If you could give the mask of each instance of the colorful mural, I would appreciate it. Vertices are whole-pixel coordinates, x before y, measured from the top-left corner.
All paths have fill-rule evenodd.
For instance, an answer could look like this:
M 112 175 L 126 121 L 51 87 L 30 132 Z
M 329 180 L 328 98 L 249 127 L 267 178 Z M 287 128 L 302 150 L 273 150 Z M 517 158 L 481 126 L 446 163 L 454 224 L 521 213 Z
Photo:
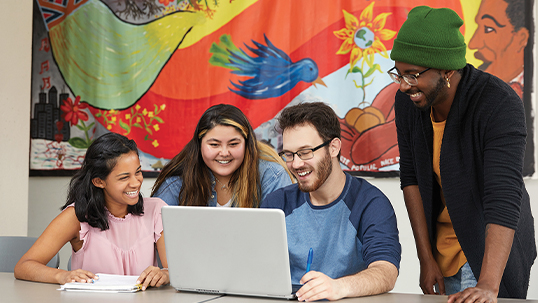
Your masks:
M 512 16 L 503 15 L 502 0 L 465 1 L 455 0 L 417 0 L 413 1 L 393 0 L 330 1 L 310 0 L 35 0 L 33 21 L 34 25 L 30 174 L 50 175 L 67 173 L 80 167 L 86 149 L 96 137 L 107 132 L 118 132 L 135 140 L 139 146 L 143 171 L 156 173 L 190 140 L 199 117 L 211 105 L 223 103 L 236 105 L 247 115 L 259 139 L 271 144 L 277 150 L 281 148 L 281 138 L 275 127 L 275 117 L 284 107 L 301 102 L 322 101 L 331 104 L 341 120 L 343 144 L 340 163 L 349 172 L 377 176 L 395 176 L 398 172 L 399 158 L 393 112 L 394 94 L 398 88 L 386 73 L 395 64 L 388 58 L 396 34 L 411 8 L 418 5 L 453 8 L 466 21 L 462 29 L 469 46 L 467 61 L 510 82 L 518 82 L 513 87 L 524 99 L 531 96 L 522 84 L 528 59 L 503 64 L 498 53 L 508 49 L 495 39 L 505 40 L 511 28 L 515 42 L 508 55 L 528 52 L 529 25 L 511 25 Z M 530 140 L 532 150 L 527 156 L 530 176 L 534 171 L 534 142 Z M 509 64 L 518 68 L 505 77 L 499 65 Z M 527 31 L 527 36 L 517 34 L 520 27 Z M 528 110 L 532 111 L 533 103 L 528 101 Z M 532 5 L 531 1 L 521 1 L 526 5 Z

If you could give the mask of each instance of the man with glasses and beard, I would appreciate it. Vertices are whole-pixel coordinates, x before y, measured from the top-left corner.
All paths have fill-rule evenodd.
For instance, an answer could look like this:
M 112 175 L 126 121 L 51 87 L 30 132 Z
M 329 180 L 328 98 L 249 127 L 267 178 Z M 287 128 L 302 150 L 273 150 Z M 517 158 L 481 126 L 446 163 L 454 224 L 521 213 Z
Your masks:
M 420 286 L 425 294 L 449 294 L 448 302 L 496 302 L 498 297 L 526 298 L 529 283 L 530 269 L 536 256 L 534 228 L 529 199 L 522 176 L 526 137 L 525 116 L 522 102 L 514 90 L 501 79 L 478 70 L 465 62 L 466 43 L 459 29 L 464 23 L 455 12 L 446 8 L 435 9 L 420 5 L 410 11 L 395 40 L 391 55 L 396 65 L 388 74 L 401 86 L 395 97 L 395 110 L 400 159 L 400 179 L 421 265 Z
M 341 144 L 339 120 L 334 111 L 326 104 L 319 102 L 298 104 L 284 109 L 278 119 L 283 138 L 283 149 L 280 154 L 290 170 L 297 179 L 297 183 L 278 190 L 268 195 L 260 207 L 281 209 L 285 212 L 292 284 L 304 284 L 297 292 L 298 301 L 312 301 L 324 299 L 335 300 L 345 297 L 352 297 L 378 294 L 392 290 L 397 277 L 401 253 L 395 214 L 389 200 L 381 191 L 363 179 L 354 177 L 342 171 L 339 161 Z

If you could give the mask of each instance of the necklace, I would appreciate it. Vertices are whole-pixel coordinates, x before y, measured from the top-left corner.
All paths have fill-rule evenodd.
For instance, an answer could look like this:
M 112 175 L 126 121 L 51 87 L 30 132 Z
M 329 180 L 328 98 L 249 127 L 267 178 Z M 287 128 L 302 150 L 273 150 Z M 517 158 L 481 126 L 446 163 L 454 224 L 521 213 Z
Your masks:
M 221 185 L 221 190 L 226 190 L 228 189 L 227 185 L 223 184 L 217 177 L 215 177 L 216 181 Z

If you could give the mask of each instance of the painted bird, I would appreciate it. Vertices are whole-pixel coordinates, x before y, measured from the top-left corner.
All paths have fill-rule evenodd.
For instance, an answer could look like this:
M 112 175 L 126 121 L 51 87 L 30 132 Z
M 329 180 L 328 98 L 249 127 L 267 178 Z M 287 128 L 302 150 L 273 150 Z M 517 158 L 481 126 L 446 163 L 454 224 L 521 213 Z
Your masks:
M 237 89 L 229 88 L 229 90 L 247 99 L 263 99 L 281 96 L 293 88 L 301 81 L 327 86 L 318 75 L 318 68 L 316 63 L 312 59 L 308 58 L 303 59 L 293 63 L 290 58 L 286 53 L 274 46 L 264 34 L 266 46 L 253 40 L 252 41 L 256 48 L 245 45 L 245 47 L 257 56 L 250 56 L 233 44 L 230 35 L 221 35 L 219 44 L 213 43 L 210 49 L 212 56 L 209 61 L 213 65 L 231 69 L 233 74 L 252 78 L 238 83 L 230 82 Z
M 132 24 L 119 19 L 103 1 L 88 1 L 73 11 L 61 22 L 49 28 L 49 36 L 55 60 L 65 81 L 73 93 L 92 106 L 103 109 L 118 109 L 130 107 L 146 93 L 172 55 L 192 28 L 205 20 L 202 13 L 178 11 L 143 24 Z

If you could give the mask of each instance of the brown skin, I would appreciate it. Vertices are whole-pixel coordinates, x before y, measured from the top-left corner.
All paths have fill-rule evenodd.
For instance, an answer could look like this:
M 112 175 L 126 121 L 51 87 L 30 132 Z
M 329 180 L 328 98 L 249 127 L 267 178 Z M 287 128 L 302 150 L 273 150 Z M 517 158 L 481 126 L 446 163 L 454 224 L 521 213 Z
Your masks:
M 480 276 L 475 287 L 466 289 L 461 292 L 448 296 L 448 303 L 496 302 L 500 283 L 512 245 L 515 230 L 494 224 L 488 224 L 486 228 L 485 251 Z M 461 76 L 458 72 L 451 70 L 432 70 L 421 74 L 418 78 L 418 85 L 411 87 L 405 81 L 401 81 L 400 91 L 415 96 L 411 98 L 417 108 L 427 110 L 432 107 L 435 121 L 439 122 L 447 120 Z M 438 282 L 441 295 L 445 292 L 444 283 L 441 272 L 433 256 L 421 197 L 418 186 L 406 186 L 403 191 L 405 201 L 415 240 L 421 267 L 420 286 L 425 294 L 434 294 L 433 286 Z M 394 62 L 399 74 L 414 74 L 426 69 L 423 67 L 401 62 Z M 434 91 L 440 79 L 446 82 L 450 82 L 450 89 L 447 84 L 434 94 L 434 98 L 428 100 L 427 96 Z
M 504 0 L 482 0 L 480 7 L 475 19 L 478 27 L 473 36 L 469 42 L 469 49 L 476 49 L 475 57 L 485 63 L 478 68 L 501 78 L 504 82 L 509 82 L 517 76 L 523 71 L 524 57 L 524 50 L 527 44 L 529 36 L 529 30 L 523 27 L 516 31 L 505 13 L 508 5 Z
M 14 276 L 19 279 L 41 282 L 63 284 L 70 282 L 79 282 L 86 283 L 98 278 L 94 273 L 80 269 L 68 271 L 45 266 L 52 258 L 67 242 L 71 243 L 72 248 L 75 252 L 82 248 L 84 242 L 79 238 L 80 224 L 75 213 L 74 207 L 69 207 L 62 212 L 53 220 L 34 244 L 21 258 L 14 268 Z M 119 157 L 117 163 L 107 178 L 103 180 L 98 178 L 92 180 L 93 185 L 104 189 L 105 197 L 105 204 L 110 213 L 117 217 L 126 217 L 128 205 L 135 205 L 138 201 L 138 194 L 128 196 L 127 192 L 139 191 L 143 180 L 140 168 L 140 162 L 136 153 L 132 152 Z M 142 272 L 137 281 L 138 284 L 142 284 L 142 291 L 149 286 L 158 287 L 169 282 L 168 270 L 162 270 L 157 267 L 150 266 Z M 167 268 L 167 261 L 163 234 L 156 243 L 160 259 L 164 267 Z
M 477 302 L 484 302 L 493 303 L 497 302 L 497 297 L 500 283 L 510 252 L 515 231 L 509 228 L 494 224 L 488 224 L 486 227 L 486 246 L 481 270 L 481 274 L 478 280 L 476 287 L 466 289 L 462 292 L 449 296 L 448 303 Z
M 406 82 L 402 80 L 400 85 L 400 89 L 403 93 L 412 94 L 420 92 L 421 96 L 417 100 L 413 100 L 414 104 L 420 109 L 425 110 L 430 106 L 434 108 L 434 117 L 437 122 L 440 122 L 446 120 L 456 93 L 456 89 L 461 78 L 460 74 L 453 70 L 439 70 L 433 69 L 421 74 L 418 78 L 418 85 L 414 86 L 410 86 Z M 396 68 L 401 75 L 406 74 L 414 74 L 423 71 L 427 67 L 418 66 L 401 62 L 395 62 Z M 433 100 L 427 100 L 427 96 L 433 91 L 440 79 L 445 82 L 450 82 L 451 89 L 445 86 L 441 89 Z
M 445 295 L 445 287 L 442 273 L 432 253 L 432 249 L 429 240 L 429 235 L 421 197 L 418 186 L 414 185 L 412 186 L 408 186 L 403 189 L 404 199 L 411 223 L 414 236 L 421 269 L 420 274 L 420 286 L 424 294 L 435 294 L 434 287 L 435 283 L 439 285 L 439 290 L 441 295 Z
M 19 261 L 15 267 L 14 273 L 16 278 L 26 280 L 50 283 L 64 284 L 72 281 L 79 282 L 88 282 L 96 278 L 95 274 L 81 269 L 71 271 L 67 271 L 48 267 L 45 265 L 61 248 L 65 243 L 70 242 L 75 252 L 82 247 L 82 242 L 79 238 L 80 223 L 76 217 L 74 208 L 70 207 L 61 213 L 53 220 L 34 244 L 23 256 Z

